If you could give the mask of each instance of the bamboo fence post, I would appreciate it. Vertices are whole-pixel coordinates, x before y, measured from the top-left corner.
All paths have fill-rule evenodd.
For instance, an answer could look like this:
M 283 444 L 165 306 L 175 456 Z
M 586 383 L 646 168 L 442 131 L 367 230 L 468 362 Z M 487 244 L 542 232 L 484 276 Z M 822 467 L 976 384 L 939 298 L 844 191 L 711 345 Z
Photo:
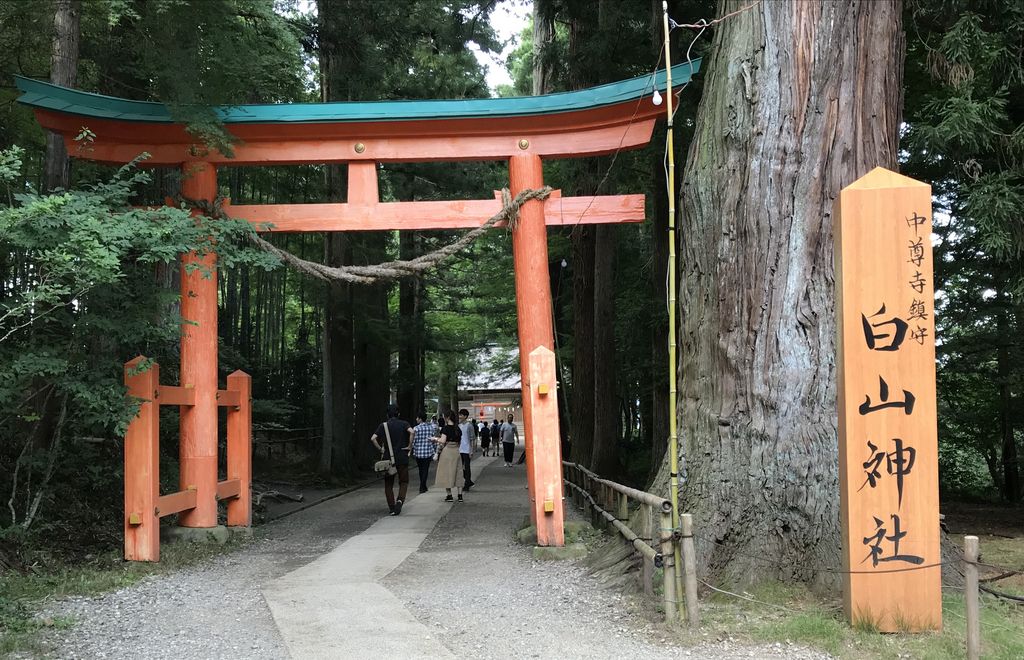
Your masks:
M 618 519 L 624 521 L 628 520 L 629 516 L 629 499 L 627 495 L 621 492 L 618 496 Z
M 977 564 L 979 552 L 979 540 L 977 536 L 964 536 L 965 580 L 965 596 L 967 627 L 966 635 L 967 639 L 967 660 L 979 660 L 981 648 L 979 610 L 979 584 Z
M 660 532 L 661 549 L 663 565 L 664 593 L 665 621 L 674 621 L 677 616 L 677 604 L 674 553 L 674 531 L 671 511 L 662 510 L 660 518 L 661 527 Z
M 698 606 L 696 569 L 695 562 L 695 549 L 693 539 L 693 523 L 691 514 L 681 514 L 680 518 L 683 568 L 684 572 L 686 612 L 690 625 L 696 627 L 700 625 L 700 618 Z
M 653 546 L 655 535 L 653 508 L 650 504 L 641 504 L 641 512 L 643 529 L 642 533 L 647 542 Z M 644 593 L 649 596 L 654 595 L 653 586 L 654 562 L 645 556 L 642 561 L 642 578 Z

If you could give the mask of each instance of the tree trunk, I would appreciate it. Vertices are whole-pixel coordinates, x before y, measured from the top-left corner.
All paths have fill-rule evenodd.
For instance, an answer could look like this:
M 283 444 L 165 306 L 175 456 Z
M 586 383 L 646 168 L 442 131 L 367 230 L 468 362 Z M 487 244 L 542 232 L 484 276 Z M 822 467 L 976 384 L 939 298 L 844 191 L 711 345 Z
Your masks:
M 353 423 L 354 408 L 353 361 L 353 327 L 351 313 L 351 285 L 340 282 L 330 282 L 326 287 L 325 317 L 323 339 L 323 359 L 324 413 L 322 441 L 319 469 L 323 473 L 349 473 L 352 467 Z M 345 233 L 335 232 L 326 235 L 326 263 L 330 265 L 341 265 L 348 263 Z
M 572 461 L 590 467 L 594 454 L 595 432 L 595 287 L 594 276 L 596 231 L 592 225 L 577 225 L 572 232 L 573 335 L 572 402 L 572 430 L 571 453 Z M 568 62 L 569 84 L 572 89 L 584 89 L 593 86 L 599 78 L 598 63 L 591 57 L 599 20 L 590 5 L 573 4 L 568 7 Z M 602 164 L 592 161 L 576 172 L 577 194 L 588 195 L 596 194 L 596 189 L 601 176 L 598 170 Z M 606 4 L 604 0 L 599 3 L 598 14 L 602 14 Z
M 411 421 L 417 413 L 423 412 L 424 387 L 422 366 L 423 362 L 423 331 L 422 280 L 418 277 L 407 277 L 399 281 L 399 317 L 398 321 L 399 355 L 397 381 L 397 402 L 403 417 Z M 407 260 L 419 255 L 420 236 L 418 232 L 401 232 L 399 238 L 400 259 Z
M 652 465 L 652 470 L 656 470 L 667 449 L 669 436 L 668 337 L 667 315 L 663 304 L 655 304 L 654 317 L 651 327 L 651 346 L 653 371 L 650 375 L 651 410 L 649 419 Z M 668 206 L 666 194 L 662 191 L 665 187 L 661 152 L 652 155 L 653 190 L 658 191 L 653 196 L 652 225 L 652 266 L 650 283 L 656 301 L 667 300 L 666 285 L 667 281 L 668 245 L 666 238 L 668 231 Z
M 620 471 L 618 455 L 620 408 L 616 386 L 615 349 L 615 296 L 614 265 L 617 242 L 614 226 L 597 226 L 595 234 L 593 292 L 594 327 L 592 352 L 593 356 L 594 394 L 593 451 L 589 467 L 604 478 L 617 479 Z
M 55 84 L 67 87 L 75 87 L 77 82 L 77 72 L 79 55 L 81 0 L 56 0 L 54 16 L 54 33 L 51 52 L 51 68 L 50 81 Z M 44 173 L 44 191 L 50 191 L 57 188 L 68 189 L 70 182 L 69 160 L 62 137 L 54 133 L 47 133 Z
M 353 305 L 356 389 L 355 395 L 356 409 L 355 439 L 356 459 L 368 462 L 372 459 L 372 445 L 369 440 L 376 427 L 385 419 L 390 397 L 390 373 L 391 369 L 389 325 L 387 304 L 389 284 L 380 283 L 359 286 L 354 290 Z M 379 263 L 387 260 L 387 234 L 383 232 L 372 232 L 359 237 L 356 250 L 360 256 L 357 261 L 364 264 Z
M 573 232 L 573 337 L 572 402 L 571 413 L 572 419 L 571 460 L 582 465 L 590 465 L 593 452 L 594 426 L 594 296 L 594 229 L 587 225 L 578 225 Z
M 533 7 L 533 50 L 532 95 L 543 95 L 551 92 L 553 68 L 551 64 L 551 58 L 550 49 L 555 37 L 554 27 L 555 17 L 555 11 L 551 0 L 534 0 Z
M 836 416 L 832 202 L 841 189 L 876 166 L 895 167 L 900 119 L 904 41 L 899 0 L 762 2 L 716 26 L 694 138 L 688 154 L 681 197 L 680 328 L 680 456 L 684 461 L 681 507 L 698 521 L 699 572 L 711 579 L 742 584 L 770 578 L 809 580 L 841 565 Z M 745 0 L 726 0 L 719 5 L 722 15 L 742 8 Z M 667 459 L 655 483 L 668 484 Z
M 1019 460 L 1014 433 L 1011 382 L 1009 347 L 1010 335 L 1008 328 L 1008 302 L 1006 294 L 999 292 L 998 297 L 1007 305 L 998 311 L 997 322 L 998 336 L 997 363 L 1001 440 L 1001 459 L 1003 471 L 1002 495 L 1005 500 L 1014 503 L 1020 501 L 1020 477 Z

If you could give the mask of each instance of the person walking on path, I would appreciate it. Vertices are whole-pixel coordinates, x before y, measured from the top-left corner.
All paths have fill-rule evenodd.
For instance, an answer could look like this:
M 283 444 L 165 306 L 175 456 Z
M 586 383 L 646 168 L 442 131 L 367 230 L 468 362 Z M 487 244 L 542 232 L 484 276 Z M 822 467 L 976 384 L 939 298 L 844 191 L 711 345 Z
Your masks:
M 385 496 L 391 515 L 396 516 L 400 514 L 407 493 L 409 478 L 409 457 L 412 446 L 413 430 L 408 423 L 398 417 L 399 411 L 397 405 L 389 404 L 387 411 L 387 421 L 381 424 L 370 438 L 375 447 L 382 454 L 382 460 L 393 460 L 398 474 L 385 474 L 384 481 Z M 399 482 L 399 489 L 397 501 L 394 492 L 394 482 L 397 475 Z
M 505 467 L 512 467 L 512 462 L 514 455 L 515 446 L 519 441 L 518 430 L 514 422 L 514 415 L 510 413 L 507 417 L 507 422 L 503 424 L 500 429 L 500 434 L 502 442 L 504 455 L 504 463 Z
M 491 436 L 491 430 L 488 425 L 488 422 L 484 421 L 482 426 L 479 431 L 480 443 L 482 450 L 482 454 L 485 458 L 490 454 Z
M 456 417 L 454 412 L 449 410 L 444 413 L 444 424 L 435 440 L 439 446 L 439 453 L 438 464 L 435 476 L 435 486 L 445 488 L 446 492 L 445 502 L 453 501 L 452 489 L 457 488 L 458 501 L 463 502 L 462 488 L 457 486 L 458 475 L 460 462 L 460 446 L 462 431 L 456 424 Z
M 420 484 L 418 493 L 425 493 L 428 489 L 427 483 L 430 467 L 435 451 L 434 439 L 439 433 L 437 426 L 427 419 L 423 412 L 416 415 L 417 424 L 413 429 L 412 457 L 416 460 L 418 468 Z
M 476 431 L 475 424 L 469 418 L 469 413 L 467 409 L 460 409 L 459 414 L 459 427 L 461 431 L 460 454 L 462 462 L 464 482 L 463 489 L 468 492 L 474 484 L 471 475 L 471 458 L 475 450 Z

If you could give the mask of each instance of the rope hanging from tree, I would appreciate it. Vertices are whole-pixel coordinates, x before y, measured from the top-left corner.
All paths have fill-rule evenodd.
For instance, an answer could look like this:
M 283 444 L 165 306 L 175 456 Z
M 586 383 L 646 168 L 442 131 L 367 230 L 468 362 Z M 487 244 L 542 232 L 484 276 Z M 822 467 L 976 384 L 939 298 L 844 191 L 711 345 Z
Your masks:
M 471 230 L 455 241 L 434 251 L 406 261 L 393 261 L 367 266 L 348 265 L 333 267 L 303 259 L 269 242 L 254 231 L 248 236 L 254 244 L 300 272 L 324 281 L 338 281 L 361 284 L 367 284 L 409 276 L 420 275 L 467 247 L 487 231 L 503 221 L 511 228 L 515 226 L 521 206 L 531 200 L 545 200 L 551 195 L 552 188 L 545 186 L 538 189 L 525 189 L 512 198 L 508 189 L 501 189 L 501 210 L 477 228 Z M 213 202 L 189 199 L 179 195 L 178 202 L 199 210 L 209 218 L 230 218 L 223 210 L 224 197 L 219 197 Z

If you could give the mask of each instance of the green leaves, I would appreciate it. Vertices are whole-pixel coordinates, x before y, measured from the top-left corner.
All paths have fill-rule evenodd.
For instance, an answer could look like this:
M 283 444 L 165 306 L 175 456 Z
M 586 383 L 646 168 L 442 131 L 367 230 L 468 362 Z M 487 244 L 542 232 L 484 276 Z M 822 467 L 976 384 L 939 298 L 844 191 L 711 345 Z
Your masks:
M 32 193 L 15 195 L 17 205 L 0 208 L 0 253 L 20 265 L 7 270 L 0 306 L 0 370 L 7 376 L 0 386 L 0 418 L 28 420 L 32 407 L 25 408 L 25 394 L 51 387 L 70 396 L 73 422 L 100 435 L 119 435 L 134 409 L 125 400 L 121 372 L 123 362 L 138 353 L 162 352 L 165 345 L 176 343 L 182 321 L 176 311 L 177 292 L 162 288 L 154 274 L 157 267 L 175 268 L 179 256 L 191 252 L 202 254 L 216 248 L 221 265 L 247 263 L 270 269 L 277 265 L 271 257 L 250 246 L 246 238 L 252 230 L 245 221 L 193 217 L 186 208 L 139 209 L 128 205 L 134 189 L 148 181 L 148 175 L 132 164 L 121 168 L 111 180 L 80 190 L 45 196 Z M 3 162 L 12 162 L 16 156 L 4 151 Z

